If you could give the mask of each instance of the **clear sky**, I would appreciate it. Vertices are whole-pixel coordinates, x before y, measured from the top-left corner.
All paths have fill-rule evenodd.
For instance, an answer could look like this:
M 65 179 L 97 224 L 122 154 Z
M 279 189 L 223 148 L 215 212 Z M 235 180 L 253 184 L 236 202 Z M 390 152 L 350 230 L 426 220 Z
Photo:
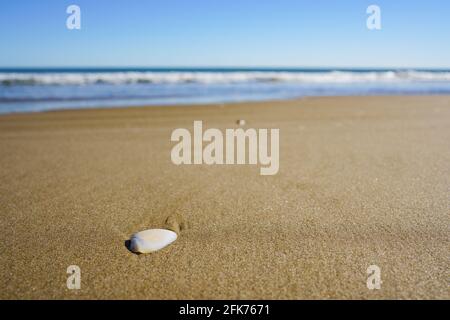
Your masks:
M 267 0 L 36 0 L 2 1 L 0 8 L 0 67 L 58 66 L 219 66 L 362 67 L 440 67 L 450 68 L 450 1 L 445 0 Z M 379 32 L 366 29 L 366 9 L 373 3 L 381 7 L 382 28 Z M 66 28 L 67 8 L 71 3 L 81 7 L 81 30 L 70 30 Z

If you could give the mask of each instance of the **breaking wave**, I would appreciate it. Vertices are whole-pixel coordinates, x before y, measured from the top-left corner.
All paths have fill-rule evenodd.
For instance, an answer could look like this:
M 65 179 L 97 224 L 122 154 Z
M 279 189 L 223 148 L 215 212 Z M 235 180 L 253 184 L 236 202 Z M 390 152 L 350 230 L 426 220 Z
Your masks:
M 365 72 L 343 71 L 306 72 L 288 71 L 250 71 L 208 72 L 204 71 L 184 72 L 156 72 L 152 71 L 146 72 L 68 72 L 22 73 L 18 72 L 0 73 L 0 85 L 5 86 L 64 85 L 121 84 L 174 84 L 185 83 L 226 84 L 264 82 L 278 82 L 314 84 L 327 83 L 333 84 L 364 83 L 445 82 L 450 82 L 450 71 L 422 71 L 413 70 L 409 71 L 369 71 Z

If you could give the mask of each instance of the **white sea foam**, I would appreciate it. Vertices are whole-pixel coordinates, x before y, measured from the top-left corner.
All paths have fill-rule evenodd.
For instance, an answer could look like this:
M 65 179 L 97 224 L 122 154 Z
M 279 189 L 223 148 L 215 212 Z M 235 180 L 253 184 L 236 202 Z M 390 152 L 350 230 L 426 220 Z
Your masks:
M 324 83 L 378 83 L 425 82 L 450 82 L 450 72 L 416 71 L 378 71 L 362 72 L 340 71 L 309 72 L 277 71 L 247 71 L 225 72 L 205 72 L 201 71 L 189 72 L 117 72 L 77 73 L 72 72 L 64 73 L 0 73 L 0 84 L 5 85 L 83 85 L 100 83 L 115 84 L 140 83 L 170 84 L 185 83 L 224 84 L 255 82 L 284 82 L 317 84 Z

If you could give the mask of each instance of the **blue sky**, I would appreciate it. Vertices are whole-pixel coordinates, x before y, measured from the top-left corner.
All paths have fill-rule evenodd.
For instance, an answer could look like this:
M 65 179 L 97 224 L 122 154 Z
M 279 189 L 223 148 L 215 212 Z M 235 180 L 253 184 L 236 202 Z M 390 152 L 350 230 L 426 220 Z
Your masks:
M 0 13 L 0 67 L 61 66 L 274 66 L 307 67 L 450 67 L 450 1 L 446 0 L 341 0 L 166 0 L 17 0 L 2 2 Z M 372 4 L 380 5 L 382 15 L 382 31 L 371 31 L 366 28 L 366 8 Z M 81 7 L 81 30 L 70 30 L 66 29 L 66 7 L 74 3 Z

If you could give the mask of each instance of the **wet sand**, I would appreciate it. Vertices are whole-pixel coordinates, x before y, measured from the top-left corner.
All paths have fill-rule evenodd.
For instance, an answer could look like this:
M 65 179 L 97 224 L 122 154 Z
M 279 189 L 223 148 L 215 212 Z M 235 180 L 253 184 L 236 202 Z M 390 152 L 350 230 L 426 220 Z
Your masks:
M 60 111 L 0 116 L 0 196 L 1 244 L 0 298 L 38 299 L 119 298 L 170 299 L 358 299 L 449 299 L 450 199 L 450 96 L 430 97 L 332 97 L 273 102 L 220 105 Z M 193 120 L 203 120 L 204 127 L 235 128 L 237 119 L 246 119 L 246 128 L 280 128 L 280 169 L 276 176 L 261 176 L 257 165 L 173 165 L 170 159 L 171 133 L 175 128 L 192 128 Z M 175 226 L 180 217 L 186 221 L 176 242 L 155 254 L 135 255 L 126 248 L 125 241 L 135 232 L 148 228 L 163 227 L 168 217 Z M 81 290 L 69 290 L 66 286 L 68 265 L 78 265 L 81 269 Z M 381 290 L 368 290 L 366 268 L 374 264 L 381 268 Z

